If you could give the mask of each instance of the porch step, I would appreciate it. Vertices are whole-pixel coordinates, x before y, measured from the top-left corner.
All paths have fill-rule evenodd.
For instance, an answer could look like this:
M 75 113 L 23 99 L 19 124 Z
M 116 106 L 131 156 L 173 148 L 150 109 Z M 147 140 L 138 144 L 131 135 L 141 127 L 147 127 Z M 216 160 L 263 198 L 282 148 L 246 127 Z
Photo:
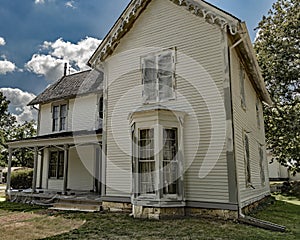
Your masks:
M 53 203 L 53 207 L 49 208 L 50 209 L 54 210 L 69 211 L 74 211 L 91 212 L 97 212 L 101 211 L 102 207 L 101 204 L 89 204 L 77 203 L 63 202 Z

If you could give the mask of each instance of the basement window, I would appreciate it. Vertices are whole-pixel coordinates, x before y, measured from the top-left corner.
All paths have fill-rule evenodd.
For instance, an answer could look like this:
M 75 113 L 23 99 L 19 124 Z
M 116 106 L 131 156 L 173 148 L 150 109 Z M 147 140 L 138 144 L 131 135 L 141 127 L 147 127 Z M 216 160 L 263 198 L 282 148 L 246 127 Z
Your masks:
M 150 103 L 166 101 L 170 100 L 175 98 L 175 50 L 166 50 L 156 54 L 150 54 L 146 56 L 141 58 L 142 79 L 143 89 L 143 97 L 144 103 Z

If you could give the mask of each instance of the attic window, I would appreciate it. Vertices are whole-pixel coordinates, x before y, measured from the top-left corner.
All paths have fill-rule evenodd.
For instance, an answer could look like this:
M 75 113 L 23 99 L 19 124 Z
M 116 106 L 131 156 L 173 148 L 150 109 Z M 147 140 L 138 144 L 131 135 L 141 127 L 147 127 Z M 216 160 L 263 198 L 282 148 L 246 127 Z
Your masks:
M 175 50 L 166 50 L 159 53 L 147 55 L 141 59 L 142 79 L 143 87 L 143 94 L 144 102 L 147 103 L 165 101 L 172 99 L 174 99 L 175 95 Z

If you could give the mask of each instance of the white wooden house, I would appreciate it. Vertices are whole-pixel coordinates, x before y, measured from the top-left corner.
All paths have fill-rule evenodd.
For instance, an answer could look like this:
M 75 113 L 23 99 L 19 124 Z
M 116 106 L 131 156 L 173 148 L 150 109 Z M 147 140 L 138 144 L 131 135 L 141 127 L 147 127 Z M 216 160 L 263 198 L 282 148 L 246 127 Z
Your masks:
M 98 190 L 104 209 L 114 208 L 131 207 L 134 217 L 150 217 L 159 218 L 165 216 L 203 213 L 202 209 L 211 209 L 216 214 L 237 217 L 245 208 L 269 195 L 268 169 L 266 157 L 262 102 L 272 104 L 265 87 L 245 23 L 233 16 L 201 0 L 133 0 L 124 11 L 88 62 L 94 71 L 79 73 L 78 81 L 86 75 L 99 75 L 103 81 L 103 107 L 99 106 L 102 94 L 102 88 L 94 88 L 91 77 L 87 77 L 86 86 L 77 97 L 73 92 L 64 96 L 65 88 L 71 87 L 74 75 L 64 77 L 58 84 L 61 92 L 57 97 L 50 97 L 43 101 L 43 93 L 30 104 L 39 104 L 39 135 L 35 138 L 23 141 L 10 143 L 10 152 L 19 147 L 34 147 L 36 152 L 34 190 L 38 187 L 45 190 L 58 190 L 65 194 L 72 190 Z M 97 131 L 95 116 L 99 117 L 99 108 L 103 112 L 101 128 Z M 51 96 L 55 85 L 44 91 Z M 42 152 L 42 157 L 38 158 L 38 152 Z

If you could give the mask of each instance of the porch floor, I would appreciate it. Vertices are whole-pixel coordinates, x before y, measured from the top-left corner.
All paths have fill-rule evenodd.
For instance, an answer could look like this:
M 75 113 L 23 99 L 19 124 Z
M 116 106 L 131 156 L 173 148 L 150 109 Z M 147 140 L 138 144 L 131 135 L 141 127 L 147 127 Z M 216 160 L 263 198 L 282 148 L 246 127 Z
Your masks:
M 37 192 L 33 193 L 32 194 L 31 189 L 21 191 L 19 190 L 13 190 L 9 193 L 6 194 L 8 200 L 14 202 L 20 202 L 24 203 L 44 206 L 51 207 L 58 210 L 65 210 L 88 211 L 93 211 L 93 212 L 102 210 L 102 201 L 99 193 L 96 193 L 88 191 L 80 191 L 70 190 L 64 195 L 60 192 L 46 190 L 42 189 L 38 189 Z

